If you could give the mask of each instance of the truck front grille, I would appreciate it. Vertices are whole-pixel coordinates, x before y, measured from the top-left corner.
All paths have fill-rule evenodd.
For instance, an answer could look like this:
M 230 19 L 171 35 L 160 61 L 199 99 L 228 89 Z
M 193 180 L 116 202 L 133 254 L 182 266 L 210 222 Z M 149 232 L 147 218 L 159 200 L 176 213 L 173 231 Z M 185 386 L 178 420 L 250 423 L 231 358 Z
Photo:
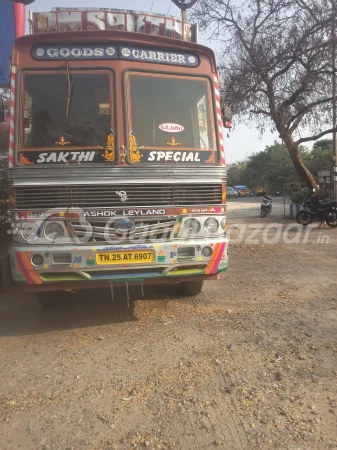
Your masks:
M 176 219 L 171 217 L 161 217 L 163 218 L 153 220 L 149 219 L 132 219 L 135 223 L 135 227 L 132 231 L 122 233 L 115 230 L 114 223 L 120 219 L 105 221 L 107 220 L 89 222 L 87 225 L 79 222 L 80 221 L 71 221 L 71 225 L 73 233 L 80 243 L 93 242 L 107 242 L 115 245 L 119 243 L 126 243 L 124 242 L 139 244 L 146 242 L 166 241 L 170 238 Z
M 202 184 L 183 184 L 179 185 L 169 184 L 145 184 L 109 185 L 84 185 L 62 186 L 16 186 L 15 191 L 16 209 L 29 211 L 36 209 L 41 209 L 46 210 L 54 208 L 81 208 L 85 209 L 92 208 L 132 208 L 170 206 L 203 206 L 201 205 L 213 206 L 222 204 L 222 187 L 221 183 L 216 183 L 208 184 L 204 183 Z M 121 192 L 125 192 L 127 197 L 125 202 L 121 201 Z

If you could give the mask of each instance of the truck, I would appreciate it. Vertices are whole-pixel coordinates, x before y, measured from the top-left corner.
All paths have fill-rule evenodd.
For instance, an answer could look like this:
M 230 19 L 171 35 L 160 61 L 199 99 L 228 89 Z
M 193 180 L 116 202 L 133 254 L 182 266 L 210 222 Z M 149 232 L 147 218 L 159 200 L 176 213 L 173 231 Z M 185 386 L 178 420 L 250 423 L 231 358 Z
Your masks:
M 59 300 L 65 292 L 91 288 L 172 283 L 180 283 L 182 295 L 198 295 L 205 280 L 216 280 L 228 266 L 228 240 L 226 236 L 226 169 L 224 151 L 223 123 L 230 127 L 229 109 L 220 106 L 219 80 L 214 53 L 211 49 L 197 43 L 197 26 L 170 16 L 144 12 L 97 8 L 56 8 L 51 11 L 30 14 L 31 33 L 14 41 L 10 69 L 9 178 L 12 244 L 9 252 L 13 282 L 23 284 L 25 292 L 34 292 L 39 302 L 46 305 Z

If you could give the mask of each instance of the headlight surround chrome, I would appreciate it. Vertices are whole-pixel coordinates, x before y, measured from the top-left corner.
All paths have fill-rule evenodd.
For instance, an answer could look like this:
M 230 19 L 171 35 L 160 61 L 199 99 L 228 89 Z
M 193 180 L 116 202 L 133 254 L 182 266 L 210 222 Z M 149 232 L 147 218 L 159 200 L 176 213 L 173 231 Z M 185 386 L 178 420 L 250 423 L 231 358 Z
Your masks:
M 212 234 L 212 235 L 217 233 L 219 229 L 219 223 L 217 219 L 213 217 L 209 217 L 204 223 L 204 229 L 207 234 Z
M 192 235 L 196 235 L 200 232 L 201 226 L 201 224 L 199 220 L 195 218 L 189 218 L 183 222 L 183 226 L 185 231 L 187 235 L 191 236 Z
M 56 222 L 49 222 L 45 227 L 43 231 L 44 235 L 49 241 L 53 241 L 54 242 L 63 238 L 65 233 L 64 229 L 60 223 Z

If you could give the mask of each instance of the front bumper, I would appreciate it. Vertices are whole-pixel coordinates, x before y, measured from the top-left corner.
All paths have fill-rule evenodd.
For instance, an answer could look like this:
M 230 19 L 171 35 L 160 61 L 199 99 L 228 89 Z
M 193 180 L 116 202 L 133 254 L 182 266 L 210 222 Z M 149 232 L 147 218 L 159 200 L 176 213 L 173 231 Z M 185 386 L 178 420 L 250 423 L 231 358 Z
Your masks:
M 123 282 L 140 282 L 156 278 L 160 282 L 175 280 L 185 277 L 212 277 L 228 268 L 228 238 L 222 237 L 213 239 L 201 239 L 185 241 L 178 240 L 153 244 L 129 245 L 101 245 L 93 246 L 86 245 L 77 247 L 56 245 L 46 245 L 12 246 L 10 253 L 12 274 L 14 282 L 30 285 L 49 285 L 65 283 L 69 286 L 73 284 L 79 285 L 94 282 L 118 283 Z M 149 263 L 123 264 L 98 264 L 96 260 L 97 253 L 117 252 L 126 250 L 139 251 L 154 251 L 154 262 Z M 43 262 L 38 266 L 34 265 L 32 258 L 37 254 L 42 256 Z M 204 257 L 202 252 L 204 247 L 211 247 L 213 252 L 209 258 Z

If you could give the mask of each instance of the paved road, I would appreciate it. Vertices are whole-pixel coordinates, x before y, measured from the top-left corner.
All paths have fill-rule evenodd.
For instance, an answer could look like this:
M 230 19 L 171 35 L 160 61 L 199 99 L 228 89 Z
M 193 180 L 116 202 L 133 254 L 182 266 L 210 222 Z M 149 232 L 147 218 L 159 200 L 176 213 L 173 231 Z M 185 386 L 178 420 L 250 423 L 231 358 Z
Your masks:
M 249 197 L 245 198 L 239 198 L 235 199 L 231 198 L 227 199 L 227 218 L 230 223 L 236 222 L 240 222 L 249 220 L 254 219 L 259 219 L 260 210 L 260 206 L 262 201 L 262 197 Z M 273 210 L 270 217 L 275 219 L 284 218 L 284 208 L 287 217 L 289 214 L 289 206 L 290 202 L 288 198 L 284 199 L 283 197 L 273 197 Z

